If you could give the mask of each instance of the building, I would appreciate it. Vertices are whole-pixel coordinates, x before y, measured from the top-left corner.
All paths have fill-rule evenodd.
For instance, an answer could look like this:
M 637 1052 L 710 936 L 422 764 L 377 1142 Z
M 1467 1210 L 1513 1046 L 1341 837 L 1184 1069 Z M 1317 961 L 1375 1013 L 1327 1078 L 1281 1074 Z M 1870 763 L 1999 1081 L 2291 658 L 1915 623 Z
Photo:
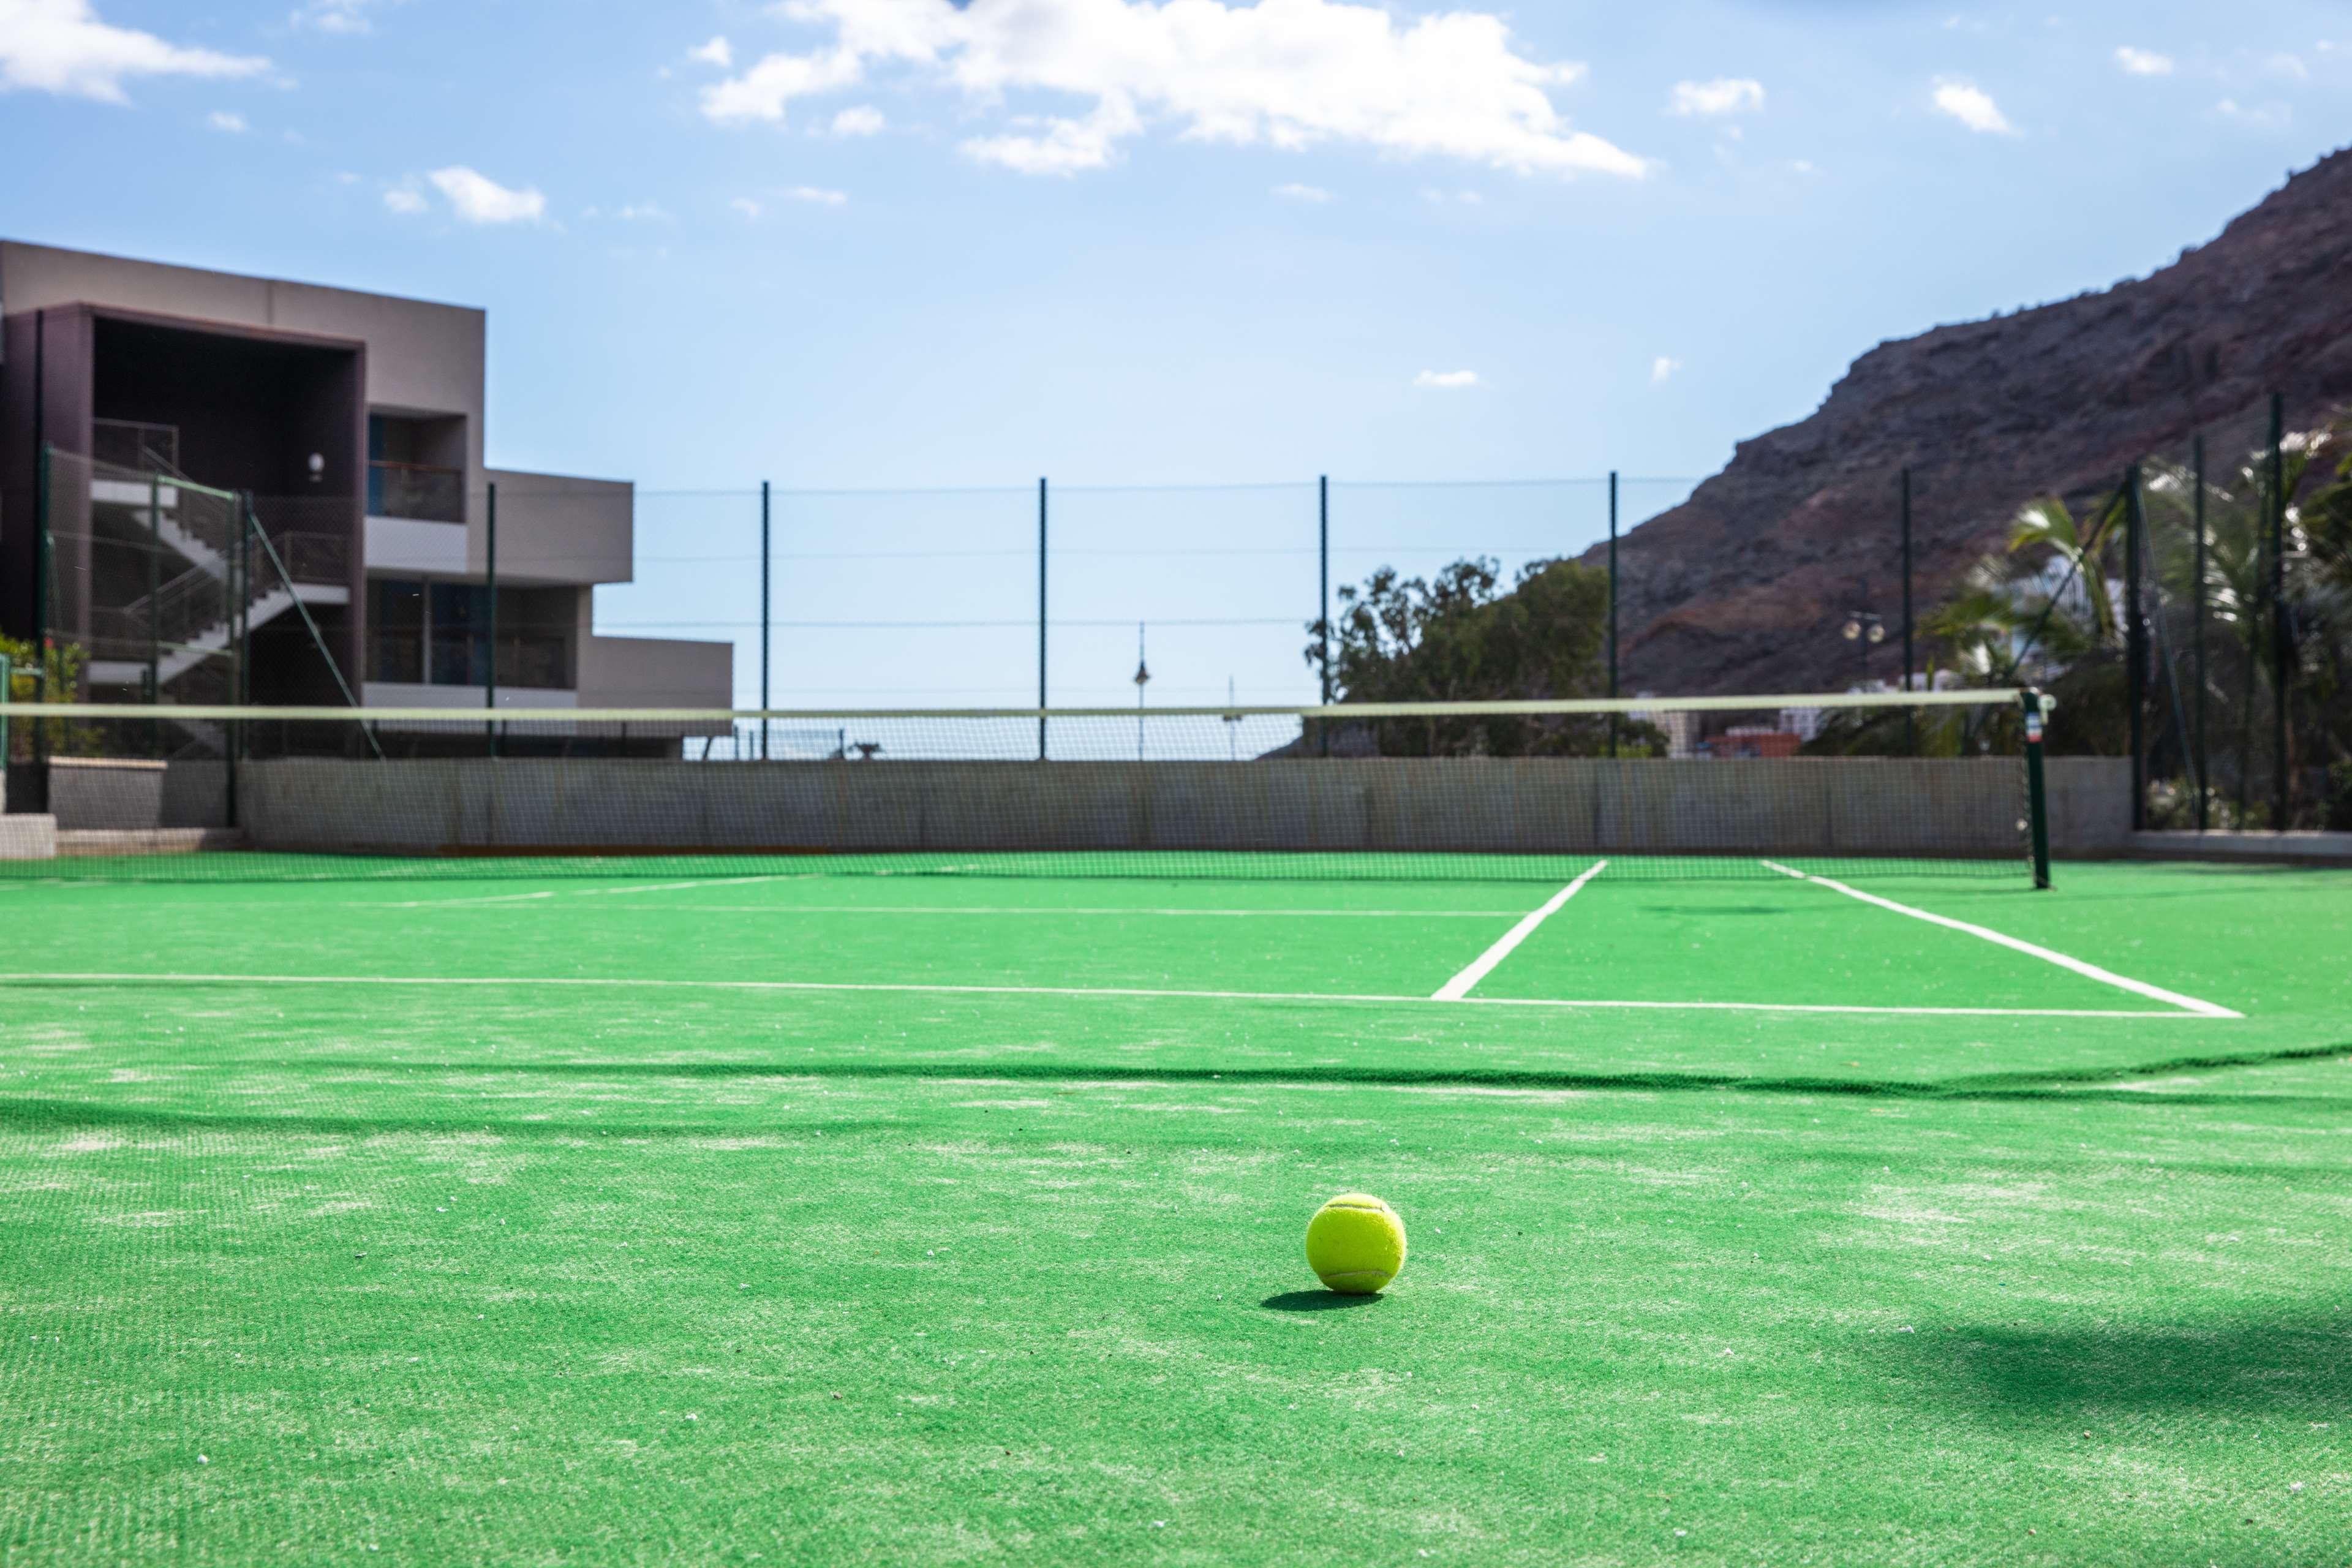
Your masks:
M 0 240 L 0 631 L 78 644 L 87 656 L 86 696 L 118 700 L 340 703 L 344 687 L 367 704 L 480 709 L 493 654 L 488 629 L 495 608 L 498 708 L 730 707 L 730 644 L 598 636 L 592 628 L 592 588 L 632 578 L 634 491 L 629 482 L 522 472 L 485 463 L 485 312 L 473 309 Z M 489 574 L 493 504 L 496 536 L 495 607 Z

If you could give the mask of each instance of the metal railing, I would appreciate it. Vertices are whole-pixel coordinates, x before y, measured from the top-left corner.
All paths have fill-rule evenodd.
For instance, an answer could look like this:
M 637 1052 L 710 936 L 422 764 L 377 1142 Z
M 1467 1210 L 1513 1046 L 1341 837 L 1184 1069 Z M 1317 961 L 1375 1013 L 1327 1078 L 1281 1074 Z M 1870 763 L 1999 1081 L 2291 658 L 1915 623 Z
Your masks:
M 376 459 L 369 463 L 366 510 L 370 515 L 457 523 L 465 521 L 464 470 L 456 468 Z
M 141 470 L 160 470 L 184 478 L 179 467 L 179 428 L 173 425 L 118 419 L 92 418 L 91 457 L 97 461 Z

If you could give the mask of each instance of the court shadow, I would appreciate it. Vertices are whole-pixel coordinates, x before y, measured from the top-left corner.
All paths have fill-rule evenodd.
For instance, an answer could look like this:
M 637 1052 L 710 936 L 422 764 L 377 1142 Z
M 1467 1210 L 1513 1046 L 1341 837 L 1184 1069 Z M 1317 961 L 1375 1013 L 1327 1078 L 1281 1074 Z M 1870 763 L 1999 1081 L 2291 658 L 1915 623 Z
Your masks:
M 2352 1416 L 2352 1308 L 2336 1313 L 2304 1311 L 2274 1320 L 2073 1329 L 1964 1325 L 1923 1331 L 1891 1352 L 1898 1372 L 1942 1406 L 1955 1404 L 2013 1416 L 2072 1418 L 2089 1411 L 2202 1410 L 2251 1416 L 2265 1415 L 2328 1421 Z
M 1382 1295 L 1352 1295 L 1326 1290 L 1297 1290 L 1266 1297 L 1259 1304 L 1265 1309 L 1286 1312 L 1317 1312 L 1369 1307 L 1386 1300 Z

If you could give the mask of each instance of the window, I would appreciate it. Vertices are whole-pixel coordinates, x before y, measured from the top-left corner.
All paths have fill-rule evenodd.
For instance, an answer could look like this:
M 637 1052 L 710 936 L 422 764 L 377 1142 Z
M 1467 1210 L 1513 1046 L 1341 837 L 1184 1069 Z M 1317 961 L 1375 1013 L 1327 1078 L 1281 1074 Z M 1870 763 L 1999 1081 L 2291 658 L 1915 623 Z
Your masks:
M 367 679 L 376 681 L 418 683 L 424 681 L 425 584 L 415 580 L 373 579 L 369 582 Z
M 570 658 L 573 591 L 501 587 L 498 595 L 498 678 L 500 688 L 568 689 L 572 685 Z M 432 684 L 479 687 L 487 679 L 490 604 L 488 588 L 479 584 L 437 583 L 430 584 Z

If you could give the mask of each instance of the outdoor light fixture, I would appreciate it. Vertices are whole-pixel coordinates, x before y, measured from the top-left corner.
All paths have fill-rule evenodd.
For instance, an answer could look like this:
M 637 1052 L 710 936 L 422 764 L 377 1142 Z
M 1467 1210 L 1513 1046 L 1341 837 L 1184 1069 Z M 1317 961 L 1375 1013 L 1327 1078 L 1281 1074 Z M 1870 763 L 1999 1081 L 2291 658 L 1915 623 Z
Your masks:
M 322 454 L 315 451 L 308 457 L 308 466 L 310 479 L 314 484 L 321 482 L 327 461 Z
M 1862 627 L 1858 621 L 1850 619 L 1842 627 L 1842 635 L 1847 641 L 1856 641 L 1862 637 Z

